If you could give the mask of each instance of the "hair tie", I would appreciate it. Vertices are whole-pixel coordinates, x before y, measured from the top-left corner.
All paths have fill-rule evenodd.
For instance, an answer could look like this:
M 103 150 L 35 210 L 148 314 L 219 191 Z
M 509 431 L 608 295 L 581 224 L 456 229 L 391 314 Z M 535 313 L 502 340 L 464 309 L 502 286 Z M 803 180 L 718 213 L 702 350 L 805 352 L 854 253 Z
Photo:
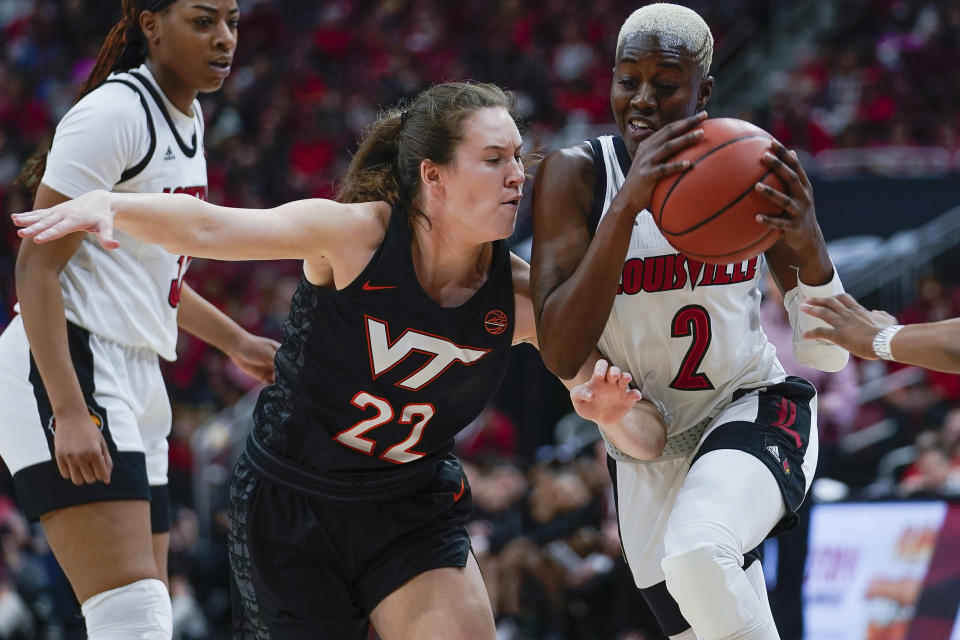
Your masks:
M 405 124 L 407 120 L 409 112 L 409 110 L 405 109 L 401 111 L 400 120 L 401 118 L 401 126 L 402 128 Z

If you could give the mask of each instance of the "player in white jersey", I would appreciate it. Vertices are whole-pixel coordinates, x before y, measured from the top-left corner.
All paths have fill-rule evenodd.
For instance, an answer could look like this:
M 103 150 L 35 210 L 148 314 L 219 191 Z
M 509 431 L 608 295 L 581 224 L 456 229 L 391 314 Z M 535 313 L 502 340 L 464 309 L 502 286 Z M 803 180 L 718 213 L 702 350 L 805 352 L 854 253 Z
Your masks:
M 813 317 L 797 313 L 803 298 L 842 291 L 815 217 L 810 184 L 795 155 L 776 143 L 764 161 L 788 188 L 789 195 L 758 186 L 758 190 L 786 212 L 780 218 L 760 217 L 761 222 L 784 232 L 782 239 L 763 256 L 733 265 L 707 265 L 681 255 L 666 242 L 646 210 L 656 180 L 688 166 L 669 157 L 697 141 L 714 80 L 708 74 L 712 53 L 712 35 L 701 17 L 688 8 L 656 3 L 633 12 L 620 31 L 610 98 L 620 135 L 600 138 L 551 154 L 540 167 L 535 187 L 532 280 L 541 352 L 546 365 L 563 378 L 571 376 L 595 344 L 616 365 L 633 374 L 646 398 L 658 406 L 667 426 L 667 445 L 659 460 L 644 464 L 608 442 L 624 551 L 636 582 L 669 637 L 709 640 L 778 638 L 758 563 L 751 563 L 750 552 L 766 538 L 791 525 L 813 477 L 817 458 L 816 391 L 806 380 L 786 376 L 759 325 L 759 262 L 765 259 L 783 292 L 795 331 L 794 348 L 801 362 L 825 370 L 840 369 L 848 355 L 832 345 L 801 339 Z
M 165 584 L 169 525 L 166 440 L 172 417 L 157 358 L 174 359 L 178 325 L 225 351 L 245 370 L 269 382 L 277 343 L 248 333 L 182 283 L 190 258 L 123 236 L 119 250 L 107 253 L 95 242 L 76 236 L 43 247 L 23 242 L 17 262 L 18 315 L 0 337 L 0 400 L 6 417 L 0 453 L 12 473 L 22 508 L 30 519 L 39 521 L 82 606 L 90 639 L 171 637 L 170 601 Z M 218 90 L 227 75 L 236 45 L 238 13 L 236 0 L 123 0 L 123 17 L 108 37 L 77 103 L 59 123 L 34 204 L 48 207 L 97 189 L 125 192 L 183 192 L 205 199 L 207 186 L 202 119 L 197 92 Z

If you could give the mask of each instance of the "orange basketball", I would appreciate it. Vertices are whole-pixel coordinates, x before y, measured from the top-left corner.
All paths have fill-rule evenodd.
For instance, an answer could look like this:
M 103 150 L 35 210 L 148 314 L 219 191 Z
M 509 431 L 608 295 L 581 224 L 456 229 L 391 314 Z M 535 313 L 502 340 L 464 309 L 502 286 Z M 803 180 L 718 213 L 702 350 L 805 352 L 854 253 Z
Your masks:
M 686 256 L 705 262 L 718 264 L 737 263 L 751 258 L 767 250 L 781 237 L 782 233 L 759 224 L 755 219 L 756 214 L 776 215 L 783 212 L 754 190 L 754 184 L 761 181 L 782 192 L 786 192 L 779 179 L 761 160 L 764 153 L 771 149 L 772 136 L 757 126 L 738 119 L 719 118 L 706 120 L 701 126 L 705 134 L 697 144 L 674 155 L 669 161 L 688 159 L 692 165 L 681 173 L 665 177 L 658 182 L 652 195 L 650 209 L 659 228 L 671 245 Z

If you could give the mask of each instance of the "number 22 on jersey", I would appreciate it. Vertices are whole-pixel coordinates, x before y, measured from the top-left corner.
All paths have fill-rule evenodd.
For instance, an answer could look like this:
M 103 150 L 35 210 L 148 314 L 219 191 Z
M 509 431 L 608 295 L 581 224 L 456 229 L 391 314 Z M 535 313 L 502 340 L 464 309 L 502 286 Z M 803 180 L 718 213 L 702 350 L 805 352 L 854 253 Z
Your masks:
M 372 417 L 361 421 L 349 428 L 336 434 L 334 439 L 347 447 L 371 456 L 377 442 L 363 436 L 368 432 L 393 420 L 395 414 L 393 408 L 387 400 L 365 392 L 360 392 L 354 396 L 351 403 L 362 410 L 372 405 L 378 412 Z M 390 447 L 380 455 L 380 459 L 399 464 L 410 462 L 423 457 L 425 453 L 412 450 L 422 437 L 423 431 L 435 413 L 435 408 L 429 403 L 413 403 L 404 406 L 401 412 L 399 423 L 413 425 L 407 438 L 401 442 Z
M 430 359 L 412 373 L 393 383 L 398 387 L 415 391 L 428 386 L 452 366 L 470 366 L 485 356 L 491 350 L 466 347 L 439 336 L 408 329 L 391 341 L 388 322 L 369 316 L 364 316 L 367 344 L 373 380 L 393 369 L 413 353 L 429 354 Z M 364 391 L 354 395 L 350 403 L 363 411 L 372 406 L 377 413 L 336 434 L 333 439 L 346 447 L 371 456 L 377 442 L 363 435 L 395 419 L 395 410 L 389 401 Z M 426 454 L 412 449 L 419 443 L 428 424 L 437 411 L 431 403 L 407 403 L 400 411 L 398 423 L 412 425 L 408 435 L 404 440 L 386 449 L 378 458 L 398 464 L 407 463 L 421 458 Z

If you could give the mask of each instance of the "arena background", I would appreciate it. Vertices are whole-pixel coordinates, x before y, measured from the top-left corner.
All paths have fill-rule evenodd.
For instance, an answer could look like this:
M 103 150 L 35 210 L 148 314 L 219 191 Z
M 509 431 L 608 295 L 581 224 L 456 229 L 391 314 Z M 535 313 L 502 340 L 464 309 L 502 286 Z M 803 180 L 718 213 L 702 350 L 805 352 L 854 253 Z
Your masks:
M 735 116 L 756 122 L 800 153 L 814 184 L 818 215 L 845 287 L 870 305 L 887 309 L 908 323 L 960 316 L 960 73 L 960 3 L 955 0 L 728 0 L 724 2 L 683 2 L 703 14 L 715 34 L 713 116 Z M 332 195 L 331 185 L 375 111 L 438 81 L 468 78 L 495 82 L 516 92 L 526 123 L 527 148 L 554 149 L 611 130 L 607 95 L 617 30 L 636 3 L 613 0 L 359 1 L 241 0 L 240 44 L 233 71 L 222 91 L 201 97 L 206 121 L 211 202 L 237 206 L 270 206 L 296 198 Z M 783 639 L 959 639 L 960 631 L 960 377 L 874 362 L 856 362 L 838 376 L 820 376 L 822 453 L 809 530 L 767 545 L 765 565 Z M 594 428 L 570 416 L 565 390 L 546 373 L 534 350 L 521 346 L 514 352 L 508 377 L 490 410 L 465 431 L 457 446 L 467 466 L 477 506 L 470 533 L 494 602 L 500 639 L 661 639 L 620 558 L 606 475 Z M 177 638 L 228 638 L 229 597 L 224 536 L 224 484 L 248 423 L 256 386 L 218 352 L 182 334 L 178 360 L 164 367 L 174 410 L 170 481 L 175 510 L 170 563 Z M 9 322 L 15 298 L 13 276 L 18 240 L 6 214 L 31 208 L 24 194 L 12 184 L 25 158 L 47 148 L 55 123 L 71 104 L 109 27 L 119 16 L 119 0 L 0 0 L 0 328 Z M 79 610 L 37 527 L 27 526 L 16 507 L 9 475 L 0 468 L 0 638 L 84 638 Z M 300 269 L 297 263 L 221 263 L 194 261 L 186 280 L 249 329 L 278 338 Z M 521 254 L 529 250 L 530 219 L 524 209 L 512 245 Z M 775 300 L 765 307 L 764 325 L 773 340 L 782 318 Z

